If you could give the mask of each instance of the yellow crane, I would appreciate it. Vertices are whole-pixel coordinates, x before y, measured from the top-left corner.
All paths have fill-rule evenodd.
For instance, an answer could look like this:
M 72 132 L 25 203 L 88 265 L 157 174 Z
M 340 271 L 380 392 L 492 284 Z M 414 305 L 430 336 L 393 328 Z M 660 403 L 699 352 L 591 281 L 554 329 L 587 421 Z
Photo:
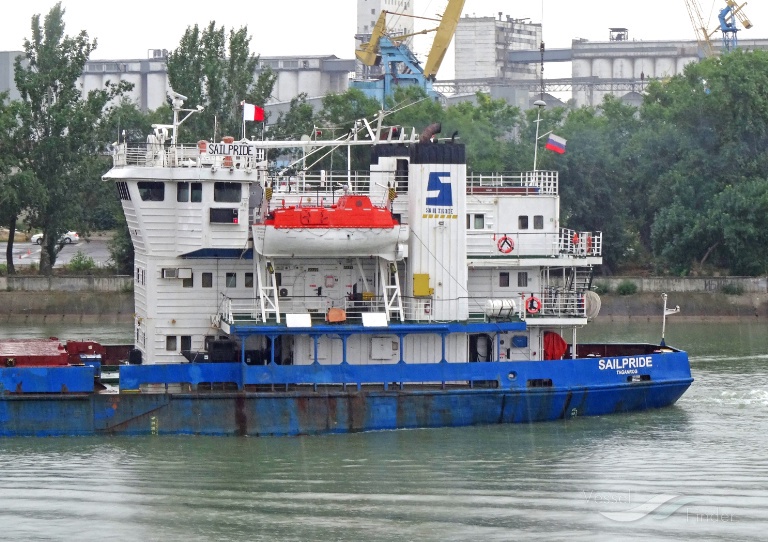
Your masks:
M 708 30 L 702 15 L 698 0 L 685 0 L 686 6 L 703 57 L 710 57 L 716 52 L 711 39 L 716 32 L 721 31 L 723 35 L 723 51 L 730 51 L 737 46 L 736 32 L 739 30 L 734 22 L 735 18 L 745 30 L 751 28 L 752 24 L 743 11 L 746 2 L 739 4 L 734 0 L 725 0 L 726 7 L 720 10 L 718 18 L 720 24 L 712 30 Z
M 433 79 L 437 73 L 452 39 L 459 21 L 465 0 L 449 0 L 445 11 L 439 21 L 439 25 L 435 28 L 424 30 L 410 34 L 397 35 L 390 38 L 394 41 L 401 41 L 408 37 L 435 31 L 435 36 L 423 72 L 426 78 Z M 372 30 L 370 41 L 362 44 L 356 51 L 356 57 L 364 64 L 368 66 L 378 65 L 380 59 L 380 46 L 381 38 L 387 36 L 387 27 L 386 20 L 388 15 L 404 15 L 386 11 L 382 11 Z M 415 17 L 430 20 L 437 20 L 423 17 Z

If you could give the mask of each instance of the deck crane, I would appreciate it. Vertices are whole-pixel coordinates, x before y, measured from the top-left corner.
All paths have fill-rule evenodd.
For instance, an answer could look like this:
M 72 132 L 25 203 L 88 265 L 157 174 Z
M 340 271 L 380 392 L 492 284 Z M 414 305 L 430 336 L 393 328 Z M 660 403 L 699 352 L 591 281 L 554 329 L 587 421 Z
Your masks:
M 385 98 L 393 93 L 395 86 L 410 85 L 418 85 L 433 96 L 432 84 L 452 39 L 459 21 L 465 0 L 449 0 L 445 11 L 440 19 L 438 27 L 409 34 L 391 36 L 387 34 L 387 15 L 403 15 L 383 10 L 372 30 L 369 41 L 361 45 L 356 52 L 356 57 L 366 66 L 383 66 L 383 75 L 375 79 L 357 80 L 353 81 L 351 87 L 359 89 L 383 103 Z M 435 36 L 424 68 L 404 42 L 405 38 L 434 31 Z
M 721 50 L 725 53 L 736 48 L 738 44 L 736 33 L 740 30 L 736 24 L 736 20 L 746 29 L 752 28 L 752 23 L 742 11 L 746 3 L 739 4 L 734 0 L 725 0 L 726 7 L 720 10 L 718 17 L 719 26 L 709 31 L 702 16 L 698 0 L 685 0 L 686 5 L 700 50 L 700 54 L 706 58 L 714 55 L 715 51 L 711 38 L 719 30 L 722 34 L 723 45 Z

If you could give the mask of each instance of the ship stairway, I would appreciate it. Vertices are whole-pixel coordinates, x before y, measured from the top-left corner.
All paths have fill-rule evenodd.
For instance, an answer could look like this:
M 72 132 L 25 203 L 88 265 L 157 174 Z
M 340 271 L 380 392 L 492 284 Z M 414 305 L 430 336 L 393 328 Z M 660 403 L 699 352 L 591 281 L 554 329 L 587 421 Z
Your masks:
M 405 319 L 399 276 L 397 265 L 393 262 L 388 262 L 380 257 L 379 262 L 379 270 L 380 282 L 383 286 L 383 290 L 386 315 L 389 321 L 392 317 L 399 318 L 402 323 Z
M 263 259 L 261 255 L 257 255 L 255 263 L 258 283 L 259 306 L 261 314 L 261 321 L 266 323 L 269 316 L 274 315 L 275 321 L 280 324 L 279 299 L 279 293 L 278 288 L 274 282 L 274 273 L 269 271 L 272 267 L 271 263 Z
M 569 278 L 568 289 L 576 291 L 586 291 L 591 289 L 593 277 L 593 271 L 590 267 L 589 269 L 574 269 Z

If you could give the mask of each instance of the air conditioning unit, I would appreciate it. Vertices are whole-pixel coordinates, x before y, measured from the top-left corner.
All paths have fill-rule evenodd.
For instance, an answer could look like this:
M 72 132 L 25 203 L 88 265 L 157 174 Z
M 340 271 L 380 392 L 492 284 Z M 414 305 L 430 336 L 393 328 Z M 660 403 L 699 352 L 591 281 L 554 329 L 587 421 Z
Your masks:
M 187 279 L 192 278 L 192 268 L 162 268 L 162 278 L 173 279 Z
M 287 298 L 291 296 L 291 292 L 290 288 L 283 286 L 278 289 L 278 292 L 279 298 Z

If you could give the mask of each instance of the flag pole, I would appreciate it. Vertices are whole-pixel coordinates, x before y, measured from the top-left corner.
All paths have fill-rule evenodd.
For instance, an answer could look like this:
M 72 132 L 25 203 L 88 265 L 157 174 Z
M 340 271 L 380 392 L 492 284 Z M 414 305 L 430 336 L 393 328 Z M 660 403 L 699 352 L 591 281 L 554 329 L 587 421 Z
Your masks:
M 534 172 L 537 171 L 537 154 L 539 135 L 539 128 L 541 120 L 540 116 L 542 108 L 546 106 L 546 104 L 542 99 L 534 101 L 534 104 L 537 108 L 536 131 L 534 150 L 534 157 L 533 168 Z

